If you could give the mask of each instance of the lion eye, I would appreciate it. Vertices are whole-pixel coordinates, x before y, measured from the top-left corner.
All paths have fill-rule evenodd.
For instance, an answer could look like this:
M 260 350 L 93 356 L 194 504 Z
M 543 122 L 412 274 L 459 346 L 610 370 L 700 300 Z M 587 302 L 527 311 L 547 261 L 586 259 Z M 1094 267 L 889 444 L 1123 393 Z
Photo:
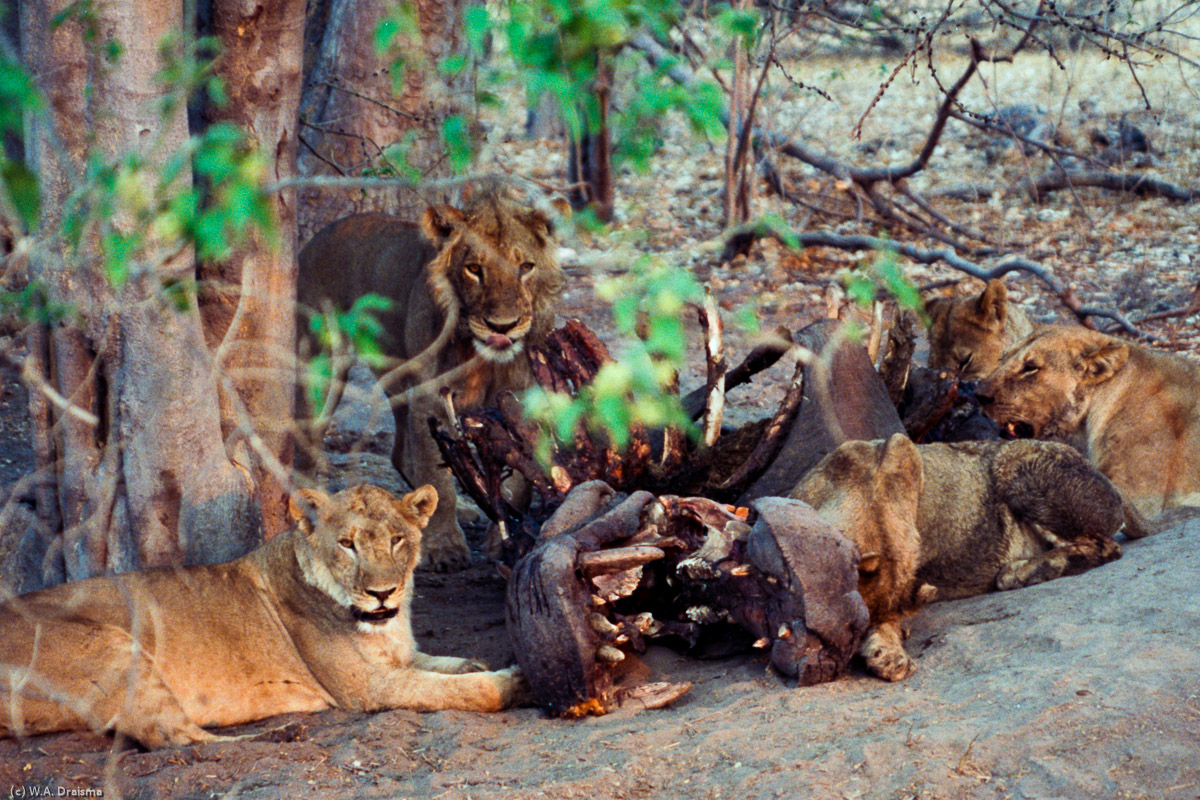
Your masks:
M 535 267 L 534 263 L 530 261 L 526 261 L 521 264 L 520 267 L 522 273 L 528 273 L 533 271 Z
M 973 353 L 968 352 L 959 356 L 958 365 L 960 370 L 964 370 L 969 366 L 973 359 Z
M 393 548 L 399 545 L 403 540 L 402 536 L 397 535 L 392 537 L 391 541 L 391 545 Z
M 481 277 L 482 273 L 482 266 L 477 263 L 467 263 L 465 267 L 466 272 L 477 279 Z
M 1039 370 L 1039 366 L 1034 363 L 1028 362 L 1023 365 L 1021 372 L 1021 376 L 1027 376 L 1035 374 Z
M 348 538 L 343 538 L 338 541 L 339 546 L 340 546 L 351 552 L 355 552 L 355 546 L 353 540 Z

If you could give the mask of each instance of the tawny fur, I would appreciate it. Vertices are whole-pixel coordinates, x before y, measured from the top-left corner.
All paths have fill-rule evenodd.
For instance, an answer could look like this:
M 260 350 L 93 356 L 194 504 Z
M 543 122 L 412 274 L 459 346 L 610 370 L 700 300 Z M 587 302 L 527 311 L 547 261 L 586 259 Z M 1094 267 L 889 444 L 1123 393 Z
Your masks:
M 978 380 L 988 375 L 999 362 L 1004 352 L 1031 334 L 1035 328 L 1020 309 L 1009 302 L 1005 285 L 1000 280 L 991 280 L 979 294 L 949 298 L 936 298 L 925 303 L 930 318 L 929 339 L 930 344 L 929 367 L 936 369 L 957 370 L 964 380 Z
M 1043 329 L 1008 354 L 977 390 L 989 416 L 1005 427 L 1037 437 L 1078 442 L 1090 461 L 1113 482 L 1143 516 L 1154 517 L 1181 506 L 1200 506 L 1200 365 L 1176 355 L 1143 347 L 1076 325 Z
M 516 668 L 492 672 L 475 660 L 427 656 L 417 649 L 410 626 L 411 578 L 419 556 L 421 529 L 438 503 L 435 491 L 428 485 L 398 500 L 380 488 L 359 486 L 331 497 L 308 490 L 294 510 L 301 524 L 246 556 L 225 564 L 144 571 L 74 582 L 18 597 L 0 607 L 0 735 L 25 735 L 72 729 L 117 730 L 150 747 L 185 745 L 219 738 L 202 727 L 241 724 L 284 713 L 340 708 L 364 712 L 394 708 L 499 711 L 528 691 Z
M 915 445 L 902 433 L 884 441 L 843 443 L 806 474 L 790 495 L 809 503 L 856 542 L 862 554 L 859 589 L 871 615 L 871 626 L 861 650 L 871 670 L 887 680 L 902 680 L 916 667 L 903 649 L 902 619 L 932 599 L 949 599 L 1029 585 L 1087 569 L 1118 557 L 1121 549 L 1112 539 L 1124 521 L 1121 497 L 1112 484 L 1071 447 L 1055 443 L 1027 441 Z
M 539 211 L 524 207 L 496 194 L 486 194 L 464 211 L 445 205 L 427 208 L 419 226 L 380 214 L 364 214 L 340 219 L 318 232 L 299 254 L 298 294 L 301 305 L 319 309 L 326 302 L 343 309 L 370 291 L 393 300 L 393 309 L 380 317 L 385 332 L 381 344 L 385 354 L 402 361 L 419 357 L 406 383 L 385 387 L 392 396 L 468 364 L 449 385 L 457 410 L 493 404 L 502 392 L 524 389 L 532 382 L 526 347 L 543 339 L 552 328 L 565 278 L 556 260 L 552 221 Z M 427 391 L 396 407 L 397 439 L 393 462 L 412 485 L 433 484 L 443 500 L 426 533 L 425 563 L 439 569 L 462 568 L 470 562 L 470 553 L 456 515 L 456 488 L 429 432 L 428 419 L 432 416 L 448 424 L 446 408 L 437 391 Z M 446 345 L 430 360 L 422 356 L 441 331 L 448 314 L 459 319 Z M 497 347 L 497 336 L 505 336 L 511 345 Z

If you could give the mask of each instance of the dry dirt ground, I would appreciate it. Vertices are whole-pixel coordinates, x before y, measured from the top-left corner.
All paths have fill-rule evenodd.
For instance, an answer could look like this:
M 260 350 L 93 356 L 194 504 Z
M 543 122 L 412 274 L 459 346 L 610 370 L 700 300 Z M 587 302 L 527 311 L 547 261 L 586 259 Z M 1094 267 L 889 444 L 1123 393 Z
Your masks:
M 264 722 L 245 731 L 265 732 L 260 740 L 150 752 L 115 747 L 108 738 L 78 734 L 0 741 L 0 798 L 101 788 L 105 797 L 160 798 L 260 797 L 569 798 L 695 797 L 877 798 L 1200 799 L 1200 593 L 1200 525 L 1130 544 L 1123 559 L 1090 573 L 1033 588 L 932 606 L 915 618 L 909 645 L 920 665 L 911 680 L 890 686 L 857 668 L 833 684 L 799 690 L 785 685 L 753 655 L 703 663 L 660 649 L 647 655 L 645 673 L 696 684 L 675 707 L 565 723 L 528 708 L 496 715 L 391 713 L 363 716 L 334 712 Z M 622 173 L 618 180 L 618 223 L 612 237 L 569 234 L 562 257 L 572 281 L 565 308 L 608 337 L 612 326 L 591 292 L 594 283 L 625 268 L 644 251 L 693 267 L 728 310 L 751 304 L 767 326 L 801 327 L 824 313 L 826 292 L 862 256 L 818 249 L 797 256 L 768 241 L 732 263 L 721 264 L 711 243 L 720 232 L 720 144 L 690 139 L 670 124 L 664 152 L 645 175 Z M 1134 318 L 1187 304 L 1195 291 L 1200 254 L 1197 206 L 1082 190 L 1056 193 L 1040 205 L 1002 191 L 985 203 L 938 201 L 938 209 L 1014 252 L 1050 265 L 1088 303 L 1115 307 Z M 848 59 L 809 58 L 799 77 L 820 82 L 830 99 L 774 85 L 763 100 L 764 116 L 779 129 L 865 166 L 907 162 L 917 150 L 937 103 L 931 82 L 900 77 L 866 121 L 861 141 L 848 135 L 878 87 L 882 57 L 866 55 Z M 1141 92 L 1120 66 L 1093 55 L 1070 60 L 1065 70 L 1035 55 L 989 67 L 963 97 L 976 110 L 1024 102 L 1052 106 L 1070 123 L 1078 122 L 1077 100 L 1091 97 L 1103 113 L 1138 112 Z M 503 627 L 501 580 L 479 563 L 463 574 L 419 576 L 415 631 L 426 649 L 508 663 L 513 655 Z M 1200 103 L 1186 76 L 1162 66 L 1144 81 L 1154 111 L 1137 117 L 1156 146 L 1153 174 L 1191 187 L 1200 183 Z M 1042 167 L 1010 153 L 989 163 L 980 135 L 953 121 L 929 169 L 911 183 L 928 194 L 961 182 L 989 182 L 1002 187 Z M 562 159 L 555 142 L 521 140 L 519 102 L 491 123 L 482 163 L 550 183 L 561 181 Z M 1200 340 L 1196 313 L 1144 323 L 1158 344 L 1194 356 Z M 779 402 L 781 375 L 772 374 L 733 395 L 735 419 L 763 415 Z M 780 213 L 797 228 L 853 230 L 854 220 L 833 220 L 760 194 L 755 211 Z M 1066 320 L 1062 306 L 1030 277 L 1009 280 L 1015 298 L 1041 320 Z M 837 205 L 837 187 L 824 175 L 785 162 L 788 181 L 817 205 Z M 944 267 L 909 266 L 908 274 L 918 285 L 955 275 Z M 751 335 L 731 328 L 733 357 L 745 352 Z M 698 358 L 682 378 L 686 389 L 699 381 Z M 962 67 L 952 59 L 941 66 L 952 76 Z
M 108 738 L 78 734 L 0 741 L 0 791 L 102 789 L 106 798 L 267 798 L 307 796 L 361 798 L 740 798 L 1032 800 L 1194 799 L 1200 794 L 1200 650 L 1194 642 L 1200 622 L 1200 523 L 1128 545 L 1124 557 L 1095 571 L 1031 588 L 934 605 L 914 618 L 909 644 L 919 670 L 906 682 L 888 685 L 856 669 L 835 683 L 790 689 L 752 656 L 702 662 L 657 649 L 647 655 L 646 673 L 695 682 L 692 691 L 668 710 L 620 710 L 606 717 L 563 722 L 527 708 L 498 714 L 388 712 L 369 716 L 332 712 L 271 720 L 236 732 L 266 732 L 261 740 L 157 751 L 115 750 Z M 419 583 L 415 630 L 431 651 L 480 654 L 499 664 L 512 656 L 502 622 L 502 584 L 486 567 L 447 577 L 425 576 Z

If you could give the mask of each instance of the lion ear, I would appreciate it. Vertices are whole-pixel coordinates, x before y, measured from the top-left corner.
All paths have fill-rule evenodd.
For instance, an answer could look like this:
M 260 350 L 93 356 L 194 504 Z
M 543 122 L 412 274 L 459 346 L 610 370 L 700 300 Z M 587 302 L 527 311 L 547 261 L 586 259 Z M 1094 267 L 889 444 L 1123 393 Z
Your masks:
M 436 246 L 442 245 L 451 234 L 466 221 L 466 215 L 452 206 L 446 205 L 429 206 L 423 213 L 421 220 L 421 230 L 426 239 Z
M 534 209 L 527 212 L 525 216 L 525 223 L 533 233 L 543 247 L 549 243 L 553 236 L 555 228 L 554 221 L 547 215 L 538 209 Z
M 924 308 L 931 324 L 935 322 L 946 313 L 949 307 L 950 299 L 943 297 L 935 297 L 924 301 Z
M 438 505 L 438 495 L 436 489 L 430 485 L 424 485 L 400 499 L 397 504 L 399 511 L 404 515 L 414 519 L 419 528 L 424 528 L 428 523 Z
M 1095 384 L 1104 382 L 1112 378 L 1124 365 L 1128 359 L 1129 353 L 1128 346 L 1118 341 L 1107 341 L 1082 353 L 1082 363 L 1085 382 Z
M 1005 322 L 1007 310 L 1007 290 L 1002 281 L 994 279 L 989 281 L 976 302 L 976 311 L 983 323 L 996 326 L 1002 326 Z
M 895 433 L 885 443 L 875 475 L 875 484 L 885 492 L 886 496 L 893 500 L 905 499 L 915 504 L 921 492 L 923 480 L 923 470 L 917 445 L 904 433 Z
M 328 496 L 319 490 L 307 489 L 302 489 L 289 496 L 289 515 L 300 530 L 307 535 L 311 535 L 315 530 L 321 509 L 329 502 Z

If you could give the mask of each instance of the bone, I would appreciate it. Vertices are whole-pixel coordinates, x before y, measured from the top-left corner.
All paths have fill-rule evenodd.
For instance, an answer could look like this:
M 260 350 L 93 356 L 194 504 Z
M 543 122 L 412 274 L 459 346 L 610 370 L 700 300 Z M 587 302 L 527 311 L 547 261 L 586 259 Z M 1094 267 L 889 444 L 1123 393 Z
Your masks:
M 581 570 L 587 577 L 623 572 L 663 558 L 665 554 L 663 550 L 653 546 L 640 545 L 580 553 L 576 562 Z
M 640 685 L 620 692 L 618 696 L 619 703 L 623 706 L 627 704 L 635 704 L 644 709 L 657 709 L 662 708 L 680 698 L 692 688 L 692 682 L 671 683 L 667 682 L 655 682 Z
M 603 602 L 614 602 L 633 593 L 637 589 L 642 577 L 642 568 L 638 566 L 621 572 L 595 575 L 591 579 Z
M 602 636 L 611 636 L 617 633 L 620 629 L 605 617 L 599 613 L 593 612 L 588 615 L 589 624 L 593 631 Z
M 625 654 L 618 648 L 608 645 L 602 645 L 597 649 L 596 656 L 599 660 L 610 663 L 617 663 L 624 660 Z

